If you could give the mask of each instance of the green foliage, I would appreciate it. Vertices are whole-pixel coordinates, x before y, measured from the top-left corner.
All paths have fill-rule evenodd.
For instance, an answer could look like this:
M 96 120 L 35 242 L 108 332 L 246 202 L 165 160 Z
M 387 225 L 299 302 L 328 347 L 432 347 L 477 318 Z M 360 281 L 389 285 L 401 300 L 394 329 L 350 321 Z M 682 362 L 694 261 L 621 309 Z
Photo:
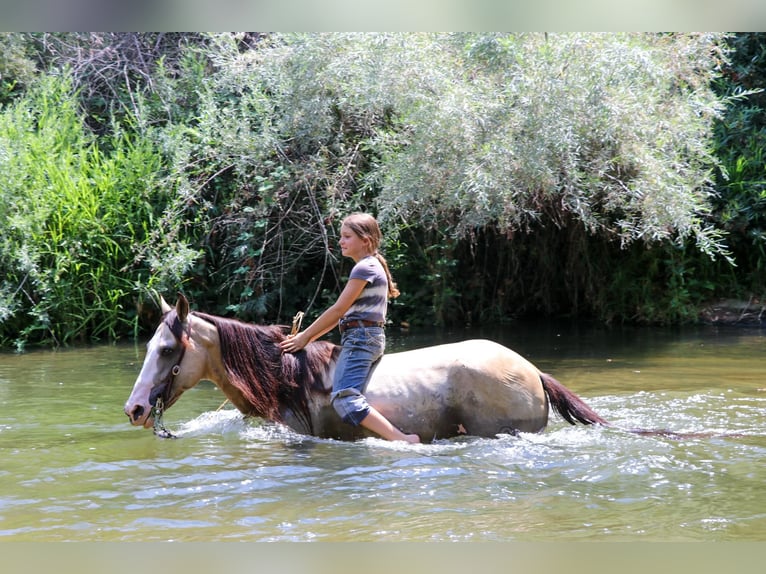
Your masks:
M 760 295 L 766 292 L 766 33 L 742 33 L 728 39 L 732 50 L 730 61 L 716 85 L 717 91 L 731 102 L 726 113 L 715 125 L 716 154 L 721 162 L 717 180 L 718 195 L 714 201 L 715 217 L 720 227 L 728 232 L 728 242 L 738 264 L 737 274 L 727 288 L 730 295 L 749 296 L 753 294 Z
M 336 294 L 344 267 L 334 252 L 336 244 L 334 222 L 347 211 L 358 209 L 363 198 L 357 195 L 355 179 L 364 162 L 356 126 L 350 124 L 345 132 L 341 110 L 330 100 L 322 100 L 318 108 L 307 111 L 297 103 L 315 100 L 294 91 L 305 87 L 298 76 L 314 65 L 283 52 L 284 45 L 276 39 L 265 41 L 257 50 L 241 53 L 241 36 L 219 35 L 210 37 L 211 48 L 204 53 L 212 72 L 190 85 L 187 74 L 164 76 L 158 83 L 170 102 L 172 94 L 185 93 L 194 106 L 179 122 L 177 114 L 151 133 L 168 160 L 168 186 L 177 190 L 185 205 L 181 217 L 196 222 L 189 242 L 206 246 L 195 281 L 186 285 L 199 304 L 217 312 L 234 312 L 244 320 L 288 319 L 300 308 L 314 313 L 328 302 L 328 289 Z M 200 60 L 190 57 L 184 60 L 199 75 L 208 69 L 194 64 Z M 318 83 L 311 82 L 308 89 L 317 89 Z
M 723 34 L 270 34 L 59 33 L 6 35 L 0 49 L 34 61 L 46 75 L 39 83 L 17 84 L 0 118 L 0 265 L 4 279 L 0 292 L 0 344 L 118 337 L 138 327 L 131 300 L 154 288 L 167 293 L 182 287 L 199 308 L 250 320 L 288 322 L 298 308 L 314 317 L 334 300 L 349 268 L 336 249 L 338 225 L 345 214 L 362 209 L 378 216 L 384 230 L 385 252 L 403 294 L 391 307 L 392 320 L 441 324 L 505 320 L 531 313 L 595 316 L 602 320 L 677 322 L 694 318 L 697 306 L 720 290 L 762 284 L 765 256 L 763 240 L 763 108 L 754 90 L 763 77 L 761 36 L 736 35 L 727 39 L 737 50 L 726 57 Z M 731 268 L 729 249 L 741 267 Z
M 723 104 L 708 86 L 721 57 L 717 35 L 591 34 L 556 35 L 313 34 L 268 37 L 254 51 L 238 51 L 236 36 L 216 35 L 210 58 L 217 70 L 204 85 L 193 132 L 181 130 L 173 163 L 184 188 L 195 189 L 199 203 L 209 197 L 207 239 L 213 247 L 206 261 L 208 275 L 236 299 L 229 308 L 248 314 L 248 303 L 259 318 L 281 309 L 284 296 L 290 313 L 303 297 L 313 303 L 327 277 L 337 282 L 339 263 L 325 254 L 334 231 L 326 225 L 347 212 L 364 207 L 377 213 L 393 243 L 407 230 L 396 258 L 417 270 L 409 286 L 406 272 L 402 286 L 414 292 L 412 305 L 429 309 L 436 323 L 458 322 L 473 314 L 454 285 L 460 283 L 456 253 L 469 248 L 479 230 L 494 229 L 497 241 L 551 235 L 551 229 L 569 237 L 571 227 L 584 229 L 595 242 L 614 242 L 624 249 L 637 240 L 647 245 L 671 242 L 681 246 L 690 240 L 708 256 L 726 255 L 720 232 L 709 224 L 710 173 L 716 162 L 710 152 L 711 127 Z M 592 283 L 587 266 L 569 271 L 585 283 Z M 591 311 L 600 304 L 593 298 L 581 302 Z M 542 242 L 553 250 L 565 248 L 558 241 Z
M 113 126 L 142 116 L 141 102 L 144 98 L 160 95 L 154 87 L 154 77 L 159 66 L 176 73 L 183 70 L 179 63 L 186 55 L 190 46 L 205 45 L 207 35 L 195 33 L 81 32 L 56 33 L 33 33 L 21 34 L 39 66 L 50 73 L 58 74 L 67 69 L 77 95 L 78 106 L 83 118 L 91 130 L 99 134 L 109 134 Z
M 694 240 L 710 256 L 724 253 L 720 234 L 706 224 L 711 188 L 710 173 L 716 162 L 710 152 L 711 125 L 723 106 L 708 85 L 718 58 L 715 35 L 650 35 L 581 34 L 471 35 L 455 38 L 434 38 L 419 60 L 404 60 L 412 76 L 429 80 L 411 85 L 405 101 L 397 105 L 398 131 L 387 143 L 379 175 L 381 212 L 385 220 L 418 219 L 431 226 L 449 226 L 457 238 L 492 224 L 505 231 L 531 231 L 540 224 L 562 226 L 572 220 L 592 233 L 613 238 L 626 245 L 638 239 L 649 242 Z M 438 77 L 429 71 L 446 70 Z
M 0 114 L 0 210 L 0 276 L 0 340 L 4 345 L 13 342 L 21 349 L 27 342 L 60 344 L 99 338 L 113 339 L 132 329 L 136 311 L 131 310 L 136 281 L 134 248 L 148 240 L 157 208 L 156 174 L 159 168 L 158 158 L 146 141 L 136 140 L 123 133 L 109 139 L 110 154 L 104 153 L 84 128 L 67 78 L 48 76 L 31 87 L 27 94 Z
M 36 71 L 34 63 L 28 56 L 27 45 L 23 36 L 19 34 L 7 33 L 0 33 L 0 105 L 10 101 L 34 80 Z

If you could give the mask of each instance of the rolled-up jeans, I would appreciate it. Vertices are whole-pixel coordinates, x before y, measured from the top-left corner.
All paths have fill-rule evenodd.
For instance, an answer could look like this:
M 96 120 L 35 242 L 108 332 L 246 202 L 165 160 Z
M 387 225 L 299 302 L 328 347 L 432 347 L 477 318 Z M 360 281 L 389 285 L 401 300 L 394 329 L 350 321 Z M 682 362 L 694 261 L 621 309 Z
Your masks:
M 336 367 L 333 382 L 333 390 L 330 398 L 333 406 L 344 422 L 357 426 L 370 413 L 370 407 L 363 393 L 374 365 L 383 355 L 385 348 L 385 333 L 383 327 L 355 327 L 346 329 L 342 334 L 341 343 L 342 347 Z

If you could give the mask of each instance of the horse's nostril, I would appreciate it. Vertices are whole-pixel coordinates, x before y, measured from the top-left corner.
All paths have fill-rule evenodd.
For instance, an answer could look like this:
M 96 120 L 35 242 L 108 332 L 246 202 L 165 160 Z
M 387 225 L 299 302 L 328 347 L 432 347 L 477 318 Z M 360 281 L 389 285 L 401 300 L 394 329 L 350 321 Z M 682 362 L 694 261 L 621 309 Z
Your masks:
M 138 405 L 127 415 L 133 420 L 137 420 L 143 415 L 144 411 L 144 407 L 139 405 Z

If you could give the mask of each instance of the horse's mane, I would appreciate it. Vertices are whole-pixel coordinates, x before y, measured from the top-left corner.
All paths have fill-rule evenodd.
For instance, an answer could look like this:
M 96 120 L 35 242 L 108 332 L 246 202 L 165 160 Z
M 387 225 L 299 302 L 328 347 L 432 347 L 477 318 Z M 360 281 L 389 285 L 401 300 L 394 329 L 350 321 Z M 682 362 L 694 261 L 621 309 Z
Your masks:
M 338 347 L 327 341 L 310 343 L 303 351 L 294 354 L 281 352 L 278 343 L 286 338 L 288 327 L 279 325 L 265 326 L 250 324 L 237 320 L 207 314 L 194 311 L 193 315 L 214 325 L 219 333 L 221 356 L 230 381 L 251 405 L 251 414 L 277 422 L 283 422 L 280 409 L 287 407 L 306 424 L 309 431 L 313 431 L 309 411 L 309 397 L 311 390 L 326 393 L 322 379 L 326 376 L 331 361 L 337 357 Z

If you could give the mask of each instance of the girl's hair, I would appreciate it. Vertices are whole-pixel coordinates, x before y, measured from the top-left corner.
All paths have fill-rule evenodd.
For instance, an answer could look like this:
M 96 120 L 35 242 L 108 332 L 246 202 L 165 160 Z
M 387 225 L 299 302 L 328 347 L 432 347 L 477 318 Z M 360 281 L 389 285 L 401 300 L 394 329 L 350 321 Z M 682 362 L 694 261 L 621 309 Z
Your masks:
M 355 213 L 348 216 L 343 220 L 342 225 L 346 226 L 354 233 L 363 239 L 369 240 L 373 254 L 380 262 L 386 274 L 388 285 L 388 294 L 390 298 L 394 298 L 398 297 L 400 293 L 393 279 L 385 258 L 379 252 L 382 235 L 378 223 L 374 217 L 366 213 Z

